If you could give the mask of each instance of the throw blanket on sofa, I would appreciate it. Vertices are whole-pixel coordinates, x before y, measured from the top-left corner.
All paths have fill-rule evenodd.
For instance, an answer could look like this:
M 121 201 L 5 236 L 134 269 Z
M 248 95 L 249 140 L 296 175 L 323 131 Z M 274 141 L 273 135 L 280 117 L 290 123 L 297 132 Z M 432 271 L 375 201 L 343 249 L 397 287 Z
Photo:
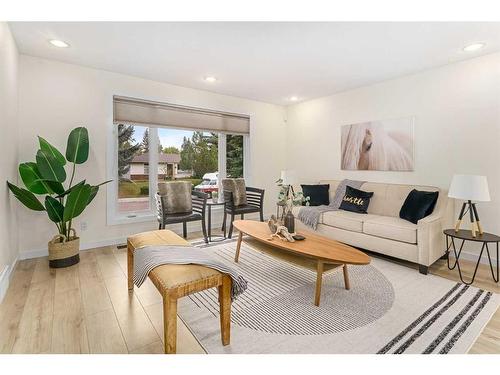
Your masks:
M 335 193 L 334 199 L 329 205 L 313 206 L 305 206 L 301 207 L 298 214 L 298 218 L 301 222 L 310 227 L 316 230 L 321 214 L 326 212 L 338 210 L 346 191 L 346 186 L 350 186 L 354 188 L 359 189 L 365 181 L 361 181 L 344 179 L 339 184 Z
M 185 265 L 192 264 L 204 266 L 208 267 L 229 275 L 232 279 L 232 284 L 231 297 L 233 300 L 247 289 L 247 281 L 233 268 L 226 265 L 212 256 L 205 250 L 190 246 L 168 245 L 161 245 L 157 246 L 144 246 L 134 251 L 134 274 L 133 279 L 135 284 L 140 287 L 145 280 L 151 270 L 161 265 L 170 264 Z

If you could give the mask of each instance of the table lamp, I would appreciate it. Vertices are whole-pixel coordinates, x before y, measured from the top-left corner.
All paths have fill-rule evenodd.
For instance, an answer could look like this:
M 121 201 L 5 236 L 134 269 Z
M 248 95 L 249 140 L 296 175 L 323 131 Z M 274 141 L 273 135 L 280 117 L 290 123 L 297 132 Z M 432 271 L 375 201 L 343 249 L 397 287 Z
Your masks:
M 297 179 L 296 172 L 292 170 L 282 170 L 281 173 L 280 178 L 281 182 L 283 185 L 292 186 L 297 183 Z
M 455 232 L 458 232 L 463 218 L 468 212 L 470 216 L 472 237 L 476 237 L 476 229 L 481 236 L 483 233 L 475 203 L 472 201 L 490 201 L 488 185 L 486 176 L 470 175 L 464 175 L 458 174 L 453 176 L 447 197 L 463 200 L 465 201 L 462 206 L 458 219 L 455 226 Z

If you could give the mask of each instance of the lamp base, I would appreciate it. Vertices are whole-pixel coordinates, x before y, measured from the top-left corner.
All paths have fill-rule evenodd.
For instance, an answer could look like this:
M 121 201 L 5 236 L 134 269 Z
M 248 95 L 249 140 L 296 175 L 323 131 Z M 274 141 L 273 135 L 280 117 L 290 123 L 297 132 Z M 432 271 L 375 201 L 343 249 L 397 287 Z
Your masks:
M 463 203 L 460 214 L 455 226 L 455 232 L 459 231 L 462 220 L 468 212 L 470 216 L 472 237 L 476 237 L 476 231 L 480 235 L 484 234 L 483 233 L 476 207 L 475 203 L 471 203 L 473 202 L 469 200 Z

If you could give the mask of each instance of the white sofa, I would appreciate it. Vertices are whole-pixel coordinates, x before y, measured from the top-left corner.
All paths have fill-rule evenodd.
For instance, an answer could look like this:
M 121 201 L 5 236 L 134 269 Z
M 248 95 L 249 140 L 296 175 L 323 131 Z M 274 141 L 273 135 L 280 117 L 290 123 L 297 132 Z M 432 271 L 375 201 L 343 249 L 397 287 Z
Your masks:
M 341 210 L 325 212 L 320 217 L 317 232 L 325 236 L 353 246 L 412 262 L 417 263 L 421 273 L 426 274 L 430 265 L 445 254 L 445 244 L 443 229 L 452 227 L 453 217 L 453 203 L 447 196 L 447 191 L 434 187 L 365 182 L 359 189 L 374 193 L 368 208 L 368 214 L 360 214 Z M 408 194 L 413 189 L 424 191 L 439 191 L 438 200 L 432 214 L 420 220 L 415 224 L 399 218 L 399 212 Z M 330 185 L 330 200 L 332 201 L 340 180 L 326 180 L 318 183 Z M 296 225 L 298 229 L 311 229 L 296 219 Z M 293 212 L 296 218 L 301 207 L 295 207 Z

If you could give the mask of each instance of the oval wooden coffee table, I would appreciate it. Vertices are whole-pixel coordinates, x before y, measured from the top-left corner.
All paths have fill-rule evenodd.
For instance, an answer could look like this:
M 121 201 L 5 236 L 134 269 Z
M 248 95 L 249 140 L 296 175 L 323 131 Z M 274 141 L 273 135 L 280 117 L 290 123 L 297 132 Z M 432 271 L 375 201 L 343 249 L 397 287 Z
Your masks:
M 270 249 L 274 256 L 301 266 L 308 268 L 310 264 L 314 264 L 317 274 L 314 304 L 319 307 L 320 301 L 323 272 L 334 268 L 343 267 L 344 281 L 346 290 L 350 288 L 347 267 L 347 265 L 365 265 L 370 263 L 370 257 L 364 253 L 350 246 L 328 238 L 319 235 L 309 231 L 299 231 L 306 239 L 301 241 L 289 242 L 276 239 L 270 240 L 271 233 L 267 223 L 248 220 L 236 220 L 233 225 L 239 232 L 235 258 L 238 263 L 243 233 L 258 241 L 267 245 L 268 251 L 263 248 L 259 249 L 268 252 Z

